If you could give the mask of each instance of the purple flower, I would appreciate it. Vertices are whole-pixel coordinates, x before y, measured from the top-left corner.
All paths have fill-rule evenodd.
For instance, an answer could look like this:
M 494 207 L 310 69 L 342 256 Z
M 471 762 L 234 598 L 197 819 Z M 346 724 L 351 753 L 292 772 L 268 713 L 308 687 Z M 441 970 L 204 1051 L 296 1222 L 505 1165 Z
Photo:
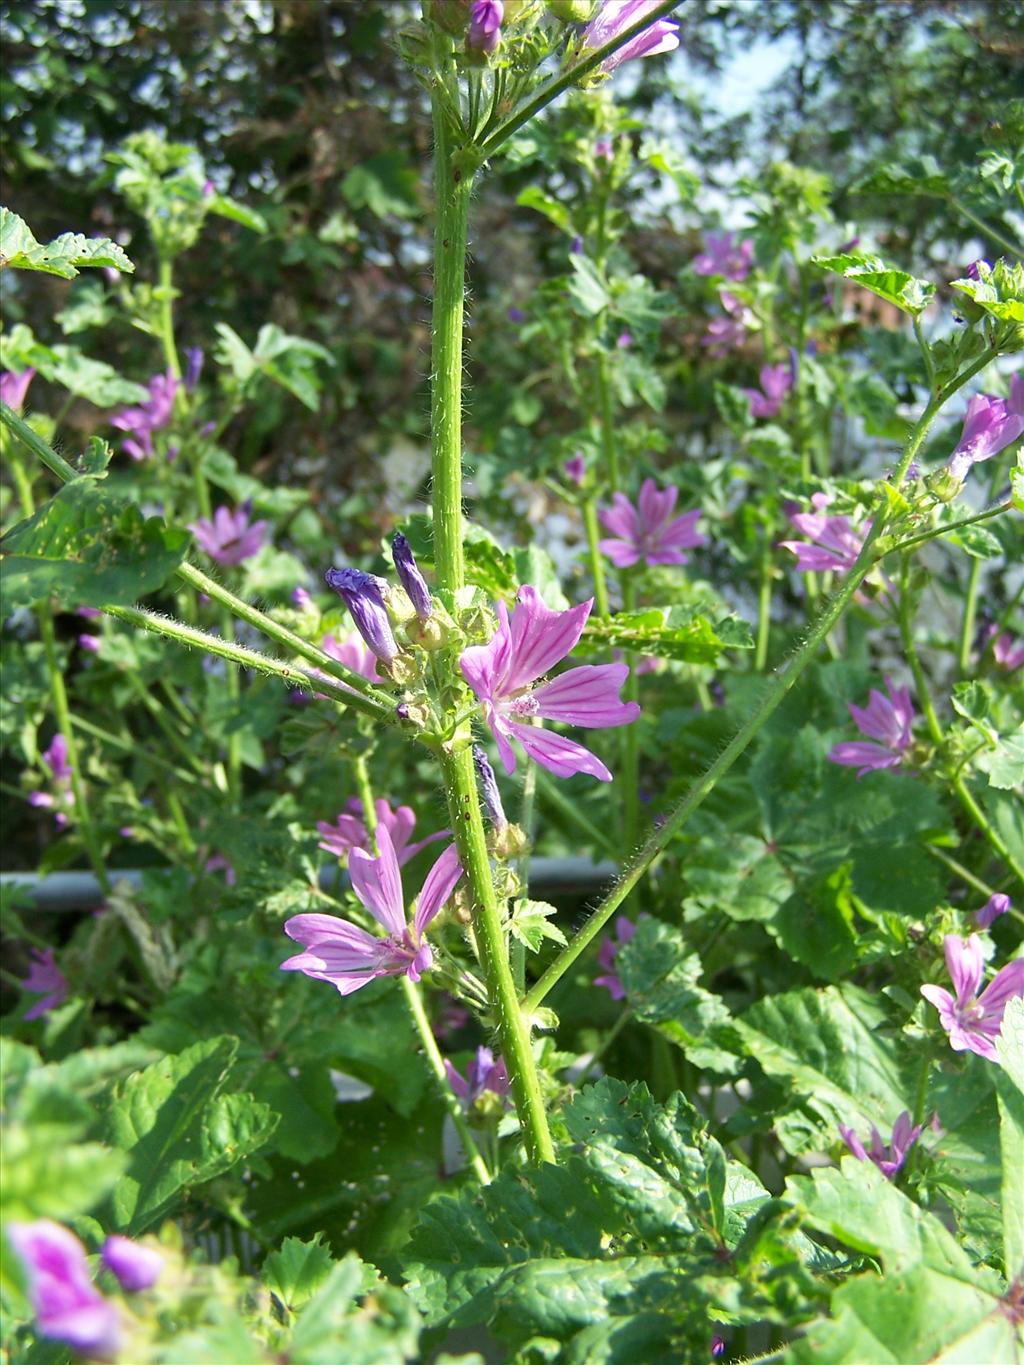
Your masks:
M 711 1340 L 710 1349 L 710 1353 L 713 1358 L 718 1358 L 724 1354 L 726 1344 L 724 1339 L 719 1335 L 713 1335 Z
M 351 631 L 340 643 L 332 634 L 325 635 L 320 644 L 321 649 L 329 656 L 370 681 L 382 681 L 376 667 L 376 657 L 367 646 L 357 631 Z
M 387 933 L 385 938 L 377 937 L 348 920 L 319 913 L 296 915 L 285 922 L 285 933 L 303 945 L 304 951 L 282 963 L 282 970 L 301 971 L 312 978 L 330 981 L 342 995 L 350 994 L 380 976 L 405 974 L 415 983 L 432 964 L 432 951 L 423 936 L 430 923 L 449 898 L 463 872 L 454 843 L 442 853 L 425 879 L 411 925 L 407 922 L 398 859 L 387 826 L 381 825 L 376 833 L 380 855 L 372 858 L 364 849 L 352 849 L 349 860 L 349 873 L 356 896 Z
M 1024 644 L 1016 644 L 1011 636 L 1007 633 L 999 633 L 998 627 L 993 625 L 986 634 L 991 643 L 987 646 L 991 651 L 993 660 L 997 666 L 1008 672 L 1016 671 L 1024 663 Z
M 1010 380 L 1010 395 L 1008 400 L 984 394 L 975 395 L 969 401 L 961 438 L 948 463 L 947 468 L 952 478 L 963 481 L 973 465 L 987 460 L 1017 440 L 1024 430 L 1024 374 L 1016 374 Z
M 60 829 L 64 828 L 68 822 L 66 811 L 73 807 L 73 795 L 71 783 L 72 771 L 68 758 L 68 747 L 66 738 L 58 731 L 47 749 L 39 756 L 50 770 L 52 791 L 37 790 L 28 794 L 28 802 L 36 808 L 56 809 L 55 822 Z
M 296 586 L 292 591 L 290 595 L 292 604 L 302 612 L 314 606 L 313 600 L 308 590 L 301 586 Z
M 76 638 L 80 648 L 89 653 L 99 653 L 102 647 L 102 642 L 100 637 L 89 633 L 83 633 Z
M 204 363 L 204 353 L 201 347 L 193 347 L 187 349 L 185 353 L 186 361 L 186 369 L 184 377 L 184 385 L 187 392 L 191 393 L 197 387 Z
M 612 781 L 612 774 L 595 755 L 579 744 L 532 725 L 520 723 L 512 717 L 549 719 L 587 728 L 618 726 L 635 721 L 640 709 L 636 702 L 624 703 L 617 696 L 629 673 L 627 664 L 588 665 L 576 667 L 535 688 L 533 684 L 572 651 L 581 636 L 594 599 L 564 611 L 549 610 L 534 587 L 524 586 L 520 590 L 511 620 L 504 602 L 497 603 L 498 629 L 488 645 L 469 647 L 460 656 L 460 667 L 469 686 L 483 704 L 486 722 L 491 730 L 507 773 L 513 773 L 517 761 L 509 739 L 516 738 L 530 757 L 561 778 L 583 771 L 603 781 Z
M 202 549 L 216 562 L 224 566 L 236 566 L 255 555 L 265 542 L 269 524 L 265 519 L 250 523 L 251 503 L 247 501 L 233 512 L 225 507 L 217 507 L 212 519 L 201 518 L 189 525 Z
M 204 870 L 209 873 L 224 872 L 224 881 L 227 886 L 234 886 L 237 881 L 237 873 L 228 858 L 224 854 L 216 853 L 209 857 L 205 863 Z
M 470 11 L 470 21 L 466 39 L 467 48 L 491 54 L 500 43 L 500 27 L 504 17 L 504 7 L 503 0 L 472 0 Z
M 693 263 L 694 273 L 703 276 L 719 276 L 738 282 L 743 281 L 748 276 L 753 255 L 753 242 L 748 239 L 737 241 L 732 232 L 706 234 L 703 252 L 696 257 Z
M 68 993 L 68 983 L 56 962 L 54 948 L 48 947 L 44 949 L 33 948 L 30 952 L 31 961 L 28 975 L 20 982 L 24 991 L 42 996 L 23 1016 L 25 1020 L 35 1020 L 64 1003 Z
M 380 662 L 387 664 L 394 660 L 399 653 L 381 591 L 384 581 L 354 568 L 346 567 L 339 570 L 329 568 L 324 575 L 326 583 L 342 597 L 360 634 L 371 651 Z
M 164 1257 L 153 1248 L 143 1246 L 123 1236 L 111 1235 L 105 1241 L 101 1254 L 102 1261 L 115 1276 L 123 1289 L 128 1292 L 138 1292 L 152 1287 L 160 1276 L 164 1263 Z
M 32 380 L 37 372 L 34 368 L 28 367 L 23 372 L 11 371 L 0 371 L 0 400 L 14 411 L 19 411 L 23 406 L 27 392 Z
M 337 816 L 334 824 L 322 821 L 317 823 L 317 831 L 321 837 L 319 847 L 341 858 L 347 857 L 356 848 L 370 853 L 372 842 L 362 817 L 362 806 L 358 798 L 352 798 L 344 811 Z M 374 801 L 378 825 L 387 830 L 399 864 L 403 866 L 425 847 L 450 835 L 450 830 L 445 829 L 417 842 L 409 843 L 416 821 L 416 815 L 409 806 L 401 806 L 393 810 L 387 800 L 380 798 Z
M 891 679 L 885 678 L 888 698 L 876 689 L 871 689 L 867 707 L 861 708 L 849 702 L 848 709 L 860 732 L 879 742 L 843 742 L 835 746 L 826 757 L 835 764 L 859 767 L 858 779 L 870 771 L 897 767 L 901 764 L 906 750 L 912 743 L 911 727 L 915 716 L 908 689 L 894 689 Z
M 433 610 L 431 594 L 424 578 L 416 563 L 409 541 L 403 533 L 397 532 L 392 539 L 392 553 L 394 565 L 399 579 L 409 598 L 418 617 L 423 621 L 429 620 Z
M 762 390 L 743 389 L 749 399 L 752 416 L 756 418 L 768 418 L 776 416 L 779 412 L 786 394 L 794 384 L 791 367 L 781 363 L 773 366 L 766 365 L 761 368 L 759 377 Z
M 485 809 L 492 824 L 496 829 L 504 829 L 508 823 L 504 810 L 495 774 L 484 749 L 478 745 L 474 745 L 472 751 Z
M 1012 998 L 1024 995 L 1024 958 L 1011 961 L 998 972 L 982 993 L 978 994 L 984 972 L 984 955 L 980 938 L 974 933 L 965 941 L 959 935 L 945 935 L 944 950 L 948 971 L 956 992 L 955 998 L 944 988 L 930 984 L 921 985 L 921 994 L 938 1009 L 941 1025 L 950 1036 L 950 1045 L 956 1052 L 969 1050 L 989 1060 L 998 1061 L 994 1043 L 999 1034 L 1006 1004 Z
M 165 373 L 153 376 L 148 385 L 149 398 L 139 407 L 125 409 L 111 418 L 111 425 L 121 430 L 131 433 L 130 437 L 122 442 L 122 449 L 132 458 L 139 461 L 152 457 L 154 453 L 152 437 L 155 432 L 164 428 L 170 423 L 173 414 L 175 399 L 180 383 L 169 368 Z
M 614 493 L 612 507 L 600 511 L 600 521 L 613 537 L 599 541 L 599 547 L 619 569 L 630 567 L 644 560 L 648 566 L 668 564 L 686 564 L 688 557 L 681 551 L 708 544 L 707 539 L 696 530 L 696 525 L 702 514 L 701 509 L 694 509 L 678 517 L 672 518 L 679 491 L 675 486 L 659 491 L 652 478 L 647 478 L 642 485 L 637 506 L 632 505 L 623 493 Z
M 120 1347 L 120 1324 L 117 1309 L 96 1290 L 91 1282 L 84 1247 L 70 1231 L 50 1220 L 39 1220 L 32 1223 L 8 1223 L 7 1236 L 24 1266 L 28 1282 L 28 1290 L 39 1333 L 43 1336 L 62 1342 L 87 1355 L 107 1358 L 115 1355 Z
M 463 1108 L 468 1111 L 485 1092 L 489 1091 L 503 1098 L 509 1094 L 510 1082 L 504 1060 L 499 1057 L 496 1062 L 490 1048 L 479 1046 L 474 1058 L 469 1062 L 465 1079 L 446 1058 L 444 1063 L 449 1083 L 452 1089 L 462 1102 Z
M 577 485 L 582 486 L 586 476 L 586 463 L 582 452 L 577 452 L 572 458 L 565 462 L 563 469 L 567 478 Z
M 634 343 L 632 335 L 628 330 L 624 330 L 617 338 L 616 343 L 617 348 L 622 349 L 629 349 Z
M 902 1167 L 910 1150 L 920 1135 L 923 1125 L 913 1126 L 909 1112 L 905 1111 L 899 1115 L 894 1125 L 890 1147 L 885 1146 L 877 1129 L 872 1125 L 870 1151 L 866 1151 L 862 1143 L 850 1127 L 839 1125 L 839 1131 L 850 1152 L 860 1161 L 869 1160 L 891 1181 Z
M 513 323 L 520 324 L 526 321 L 527 315 L 525 311 L 515 306 L 510 306 L 507 311 L 506 315 L 508 320 Z
M 611 139 L 607 137 L 603 137 L 596 140 L 593 150 L 593 155 L 595 159 L 603 159 L 610 162 L 614 160 L 614 147 Z
M 1010 897 L 1001 893 L 994 893 L 983 907 L 975 913 L 976 922 L 979 928 L 987 930 L 999 915 L 1009 912 L 1013 904 Z
M 570 246 L 571 253 L 577 255 L 583 254 L 584 248 L 583 237 L 577 234 L 572 239 Z
M 729 351 L 742 345 L 746 339 L 748 328 L 747 324 L 749 315 L 743 304 L 730 292 L 723 290 L 720 294 L 720 301 L 728 316 L 711 321 L 701 341 L 702 345 L 708 348 L 709 354 L 719 357 L 725 356 Z
M 992 268 L 991 262 L 983 258 L 978 258 L 967 266 L 964 273 L 965 277 L 976 281 L 980 280 L 981 276 L 979 267 L 984 266 L 989 272 Z
M 854 530 L 845 516 L 827 516 L 824 509 L 832 503 L 832 497 L 824 493 L 817 493 L 811 496 L 813 512 L 787 513 L 789 522 L 814 544 L 809 544 L 803 541 L 781 541 L 781 547 L 791 550 L 796 556 L 798 569 L 802 572 L 835 570 L 843 573 L 852 568 L 858 557 L 871 525 L 870 520 L 859 530 Z
M 598 953 L 598 963 L 604 973 L 594 978 L 594 984 L 606 988 L 614 1001 L 625 998 L 625 991 L 618 973 L 614 969 L 614 962 L 622 946 L 633 938 L 637 926 L 625 916 L 618 916 L 615 921 L 615 937 L 607 936 L 602 940 Z
M 655 7 L 657 0 L 604 0 L 601 9 L 584 30 L 582 46 L 586 49 L 600 48 L 642 19 Z M 626 61 L 671 51 L 679 46 L 678 24 L 660 18 L 601 62 L 601 70 L 608 75 Z

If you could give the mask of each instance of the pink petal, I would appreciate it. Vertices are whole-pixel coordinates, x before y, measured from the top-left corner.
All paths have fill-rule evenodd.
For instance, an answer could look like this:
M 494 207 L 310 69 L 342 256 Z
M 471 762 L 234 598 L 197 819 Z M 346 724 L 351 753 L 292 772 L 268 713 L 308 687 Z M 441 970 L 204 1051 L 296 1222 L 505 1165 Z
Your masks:
M 635 544 L 624 540 L 616 539 L 601 539 L 599 543 L 599 548 L 611 561 L 617 568 L 628 568 L 639 562 L 641 555 Z
M 593 599 L 564 611 L 549 610 L 534 587 L 524 586 L 519 591 L 517 605 L 510 621 L 511 647 L 508 666 L 502 685 L 502 696 L 514 693 L 529 685 L 568 655 L 579 641 L 593 604 Z
M 377 829 L 377 841 L 380 852 L 376 859 L 361 849 L 353 849 L 349 861 L 349 873 L 354 890 L 362 903 L 390 934 L 400 938 L 406 930 L 404 903 L 399 866 L 390 834 L 384 825 Z
M 612 775 L 605 765 L 590 751 L 578 744 L 552 732 L 534 727 L 508 722 L 508 729 L 522 745 L 528 756 L 557 776 L 568 777 L 576 773 L 586 773 L 602 781 L 612 781 Z
M 417 937 L 421 937 L 430 923 L 450 897 L 463 873 L 457 849 L 453 842 L 442 852 L 425 879 L 418 901 L 414 919 L 414 927 Z
M 570 669 L 537 689 L 532 695 L 537 707 L 536 714 L 542 717 L 588 728 L 623 725 L 635 720 L 641 711 L 637 702 L 622 702 L 618 695 L 629 674 L 629 667 L 625 663 L 624 664 L 584 665 Z
M 977 994 L 984 971 L 984 955 L 981 941 L 978 935 L 973 934 L 965 941 L 958 935 L 945 935 L 944 940 L 944 950 L 947 968 L 955 989 L 957 1006 L 961 1006 Z

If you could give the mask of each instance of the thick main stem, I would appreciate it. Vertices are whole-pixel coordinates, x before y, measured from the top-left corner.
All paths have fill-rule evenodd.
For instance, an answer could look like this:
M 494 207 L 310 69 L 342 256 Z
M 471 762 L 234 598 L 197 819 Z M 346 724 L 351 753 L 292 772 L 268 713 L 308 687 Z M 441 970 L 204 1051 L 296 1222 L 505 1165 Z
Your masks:
M 436 214 L 433 321 L 431 426 L 435 559 L 440 593 L 454 607 L 454 597 L 463 585 L 461 423 L 465 273 L 468 210 L 473 178 L 454 144 L 444 105 L 444 91 L 439 87 L 433 94 Z M 473 926 L 513 1096 L 530 1158 L 535 1161 L 554 1161 L 554 1153 L 526 1022 L 520 1009 L 509 962 L 507 944 L 492 879 L 468 736 L 452 741 L 462 747 L 443 750 L 440 756 L 452 827 L 472 898 Z M 450 668 L 457 669 L 455 657 L 449 658 Z

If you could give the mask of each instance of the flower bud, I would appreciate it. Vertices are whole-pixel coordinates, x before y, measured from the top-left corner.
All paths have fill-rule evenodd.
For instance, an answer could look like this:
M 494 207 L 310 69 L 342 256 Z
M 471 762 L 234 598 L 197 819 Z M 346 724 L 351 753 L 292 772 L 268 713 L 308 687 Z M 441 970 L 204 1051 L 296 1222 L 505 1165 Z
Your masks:
M 392 540 L 392 553 L 394 565 L 399 579 L 409 598 L 417 615 L 421 621 L 427 621 L 433 612 L 433 603 L 429 589 L 416 563 L 409 541 L 403 533 L 397 531 Z
M 504 829 L 508 823 L 503 808 L 500 793 L 494 771 L 483 748 L 478 745 L 473 745 L 473 758 L 479 780 L 481 794 L 488 817 L 496 829 Z
M 159 1252 L 119 1235 L 111 1235 L 106 1239 L 101 1254 L 103 1263 L 115 1276 L 123 1289 L 128 1292 L 138 1292 L 152 1287 L 160 1276 L 164 1263 L 164 1258 Z
M 342 597 L 363 640 L 379 661 L 384 664 L 392 664 L 399 653 L 381 591 L 380 582 L 376 577 L 353 568 L 348 567 L 340 569 L 328 569 L 325 574 L 325 582 Z
M 500 42 L 500 30 L 504 15 L 504 7 L 503 0 L 472 0 L 470 12 L 470 22 L 466 37 L 466 46 L 469 51 L 490 54 L 496 50 Z

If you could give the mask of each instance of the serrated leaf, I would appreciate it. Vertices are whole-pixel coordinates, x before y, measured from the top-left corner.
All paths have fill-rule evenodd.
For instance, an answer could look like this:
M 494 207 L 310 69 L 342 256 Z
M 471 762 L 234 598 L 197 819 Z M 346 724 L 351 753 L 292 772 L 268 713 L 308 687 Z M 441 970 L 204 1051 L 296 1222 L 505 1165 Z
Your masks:
M 795 1154 L 820 1149 L 836 1139 L 839 1123 L 849 1124 L 858 1116 L 886 1131 L 907 1106 L 913 1084 L 897 1036 L 890 1031 L 885 1003 L 874 995 L 849 985 L 818 990 L 803 989 L 762 999 L 734 1021 L 750 1053 L 768 1074 L 783 1079 L 789 1086 L 789 1099 L 777 1111 L 777 1130 L 785 1148 Z
M 935 287 L 930 283 L 919 279 L 884 262 L 880 257 L 859 253 L 848 253 L 834 256 L 812 256 L 811 261 L 821 269 L 838 274 L 884 299 L 903 311 L 915 316 L 923 312 L 935 295 Z
M 267 1287 L 289 1312 L 294 1312 L 316 1294 L 330 1275 L 335 1263 L 330 1251 L 322 1242 L 319 1235 L 308 1242 L 294 1237 L 286 1238 L 279 1249 L 268 1256 L 263 1266 L 263 1280 Z
M 0 570 L 7 607 L 30 603 L 51 594 L 67 606 L 88 605 L 96 607 L 133 604 L 141 596 L 162 586 L 183 560 L 190 538 L 186 530 L 166 526 L 160 517 L 144 518 L 138 507 L 111 494 L 95 476 L 87 475 L 70 480 L 33 516 L 15 526 L 4 539 Z
M 983 560 L 1000 557 L 1004 551 L 996 536 L 984 527 L 975 525 L 965 527 L 949 534 L 948 541 L 961 547 L 970 557 Z
M 1019 790 L 1024 782 L 1024 727 L 1013 734 L 1000 737 L 993 749 L 985 751 L 975 758 L 974 763 L 977 769 L 987 774 L 990 787 L 1010 791 Z
M 78 267 L 111 267 L 131 274 L 134 266 L 121 247 L 107 238 L 88 238 L 78 233 L 65 233 L 45 244 L 40 244 L 24 220 L 5 207 L 0 207 L 0 266 L 45 272 L 66 279 L 73 279 L 78 273 Z
M 671 608 L 652 608 L 636 612 L 620 612 L 609 618 L 589 618 L 583 637 L 584 644 L 618 648 L 650 657 L 663 657 L 692 663 L 713 664 L 729 648 L 753 648 L 753 639 L 747 624 L 734 617 L 725 617 L 715 621 L 701 612 L 699 605 L 678 605 Z
M 264 1145 L 276 1126 L 278 1116 L 247 1094 L 219 1095 L 238 1048 L 237 1039 L 221 1036 L 194 1045 L 178 1055 L 166 1057 L 130 1077 L 115 1089 L 106 1121 L 110 1142 L 128 1155 L 127 1169 L 113 1190 L 112 1211 L 116 1225 L 135 1236 L 165 1215 L 188 1188 L 212 1179 Z
M 418 1349 L 420 1317 L 407 1294 L 381 1280 L 374 1268 L 363 1264 L 352 1252 L 339 1264 L 334 1266 L 318 1293 L 303 1309 L 286 1346 L 286 1358 L 295 1365 L 337 1365 L 341 1343 L 345 1365 L 403 1365 L 420 1357 Z
M 637 1018 L 657 1028 L 660 1033 L 681 1049 L 698 1066 L 733 1073 L 737 1068 L 738 1040 L 729 1048 L 731 1015 L 721 999 L 697 984 L 704 970 L 699 957 L 687 946 L 679 929 L 647 917 L 638 922 L 634 936 L 616 954 L 616 966 L 630 1006 Z
M 550 918 L 558 914 L 556 907 L 547 903 L 525 899 L 520 899 L 514 903 L 508 923 L 509 930 L 514 938 L 525 946 L 531 952 L 537 952 L 546 937 L 562 945 L 567 942 L 565 935 L 557 925 L 550 922 Z
M 606 283 L 597 265 L 586 256 L 573 254 L 570 259 L 573 275 L 567 282 L 568 291 L 584 315 L 595 317 L 607 308 L 611 301 Z

